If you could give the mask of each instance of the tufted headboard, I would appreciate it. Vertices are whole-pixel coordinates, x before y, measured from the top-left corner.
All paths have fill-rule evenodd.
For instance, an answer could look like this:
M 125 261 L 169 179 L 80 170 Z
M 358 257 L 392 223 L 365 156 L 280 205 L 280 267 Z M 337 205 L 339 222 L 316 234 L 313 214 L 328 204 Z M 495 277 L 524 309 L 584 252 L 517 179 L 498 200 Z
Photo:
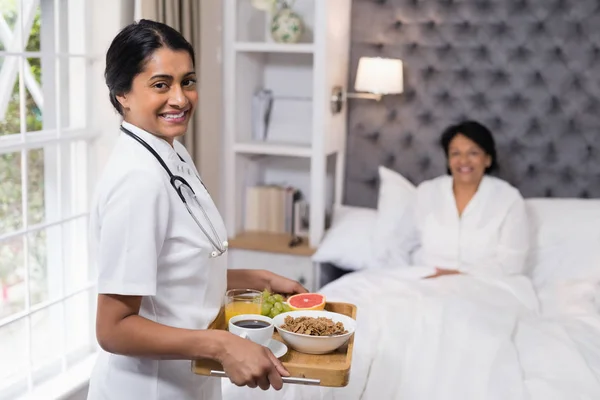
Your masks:
M 415 184 L 445 173 L 445 157 L 438 143 L 439 137 L 445 127 L 464 118 L 479 120 L 491 129 L 498 146 L 499 176 L 517 187 L 525 197 L 600 197 L 600 1 L 590 0 L 353 0 L 350 87 L 354 84 L 357 62 L 361 56 L 401 58 L 404 63 L 404 94 L 384 97 L 382 101 L 350 100 L 344 195 L 344 204 L 372 207 L 376 205 L 378 184 L 377 167 L 381 164 L 400 172 Z

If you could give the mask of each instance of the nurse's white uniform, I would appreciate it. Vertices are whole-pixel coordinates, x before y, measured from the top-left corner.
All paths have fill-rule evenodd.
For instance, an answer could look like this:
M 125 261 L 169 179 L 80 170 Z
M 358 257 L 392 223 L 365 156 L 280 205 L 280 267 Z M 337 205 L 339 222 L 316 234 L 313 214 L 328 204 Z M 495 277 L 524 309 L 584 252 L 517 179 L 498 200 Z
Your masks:
M 168 326 L 191 329 L 205 329 L 218 313 L 226 288 L 226 253 L 216 258 L 208 257 L 213 250 L 209 241 L 191 217 L 169 181 L 168 175 L 153 155 L 139 143 L 128 135 L 121 133 L 99 184 L 91 214 L 92 241 L 97 255 L 98 293 L 143 296 L 139 315 Z M 115 355 L 101 350 L 90 382 L 88 400 L 217 400 L 221 398 L 220 379 L 193 375 L 190 360 L 163 360 Z M 174 149 L 165 141 L 124 121 L 123 126 L 146 141 L 163 159 L 173 174 L 182 176 L 192 187 L 222 240 L 227 237 L 224 225 L 217 209 L 203 185 L 191 158 L 183 146 L 174 140 Z M 187 201 L 195 215 L 211 235 L 212 231 L 202 212 L 192 201 Z M 180 161 L 178 154 L 186 161 Z

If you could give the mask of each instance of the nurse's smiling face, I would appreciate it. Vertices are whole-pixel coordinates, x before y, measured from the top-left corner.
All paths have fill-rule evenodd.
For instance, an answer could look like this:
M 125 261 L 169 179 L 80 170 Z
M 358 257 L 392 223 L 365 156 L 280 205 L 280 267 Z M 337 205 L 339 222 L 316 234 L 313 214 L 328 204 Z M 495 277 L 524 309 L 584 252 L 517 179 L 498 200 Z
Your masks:
M 172 50 L 167 47 L 162 47 L 153 52 L 146 62 L 142 71 L 134 77 L 130 91 L 117 98 L 123 109 L 124 117 L 126 121 L 166 140 L 172 144 L 175 137 L 184 135 L 197 104 L 198 94 L 196 88 L 196 76 L 192 59 L 188 52 L 180 50 L 176 51 Z
M 455 182 L 472 185 L 478 185 L 484 175 L 487 168 L 491 165 L 492 161 L 491 157 L 479 146 L 473 141 L 459 133 L 450 141 L 448 149 L 448 165 Z

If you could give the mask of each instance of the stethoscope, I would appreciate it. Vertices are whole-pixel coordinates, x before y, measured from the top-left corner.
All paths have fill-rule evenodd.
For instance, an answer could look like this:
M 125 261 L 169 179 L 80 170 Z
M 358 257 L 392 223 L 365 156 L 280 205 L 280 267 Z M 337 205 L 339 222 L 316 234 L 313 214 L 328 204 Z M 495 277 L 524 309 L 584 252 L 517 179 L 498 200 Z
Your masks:
M 210 254 L 211 258 L 217 257 L 223 254 L 227 251 L 228 245 L 228 241 L 221 241 L 218 234 L 206 212 L 198 200 L 194 191 L 188 183 L 183 177 L 173 174 L 163 160 L 155 150 L 142 139 L 124 127 L 122 125 L 120 128 L 123 132 L 139 142 L 154 156 L 169 175 L 171 185 L 175 190 L 189 213 L 212 245 L 214 250 Z M 186 199 L 183 194 L 181 188 L 184 187 L 191 192 L 191 198 L 193 199 L 204 215 L 210 226 L 214 237 L 211 237 L 193 213 L 188 204 Z M 176 186 L 176 182 L 180 182 L 180 186 Z M 182 158 L 178 155 L 181 161 L 185 162 Z

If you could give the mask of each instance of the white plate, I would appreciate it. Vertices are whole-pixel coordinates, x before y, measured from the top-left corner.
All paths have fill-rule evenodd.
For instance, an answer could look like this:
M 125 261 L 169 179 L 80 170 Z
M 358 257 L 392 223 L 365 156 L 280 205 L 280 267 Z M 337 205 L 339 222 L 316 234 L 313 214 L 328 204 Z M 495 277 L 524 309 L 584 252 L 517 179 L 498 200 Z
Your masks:
M 280 358 L 286 354 L 288 350 L 287 346 L 283 343 L 279 341 L 272 339 L 271 339 L 267 347 L 268 347 L 275 356 L 276 358 Z

